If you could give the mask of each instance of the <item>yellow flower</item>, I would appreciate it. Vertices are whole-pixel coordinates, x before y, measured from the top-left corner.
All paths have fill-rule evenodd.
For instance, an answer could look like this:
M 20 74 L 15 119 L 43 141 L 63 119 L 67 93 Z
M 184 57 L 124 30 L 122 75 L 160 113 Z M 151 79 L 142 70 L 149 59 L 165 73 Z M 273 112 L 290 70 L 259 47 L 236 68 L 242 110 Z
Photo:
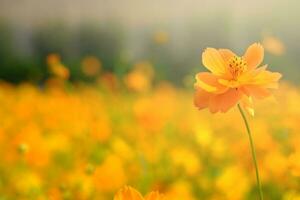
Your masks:
M 209 108 L 212 113 L 221 112 L 226 112 L 231 108 L 241 101 L 242 104 L 249 113 L 253 116 L 254 112 L 252 102 L 252 98 L 261 99 L 271 95 L 269 89 L 277 88 L 278 84 L 278 80 L 282 77 L 280 73 L 274 73 L 266 70 L 267 65 L 260 67 L 258 67 L 263 60 L 264 54 L 264 49 L 260 44 L 254 43 L 248 48 L 243 56 L 238 56 L 228 49 L 220 49 L 208 48 L 203 52 L 202 57 L 203 65 L 211 72 L 202 72 L 197 74 L 196 77 L 195 89 L 196 89 L 194 101 L 196 106 L 200 109 Z
M 120 189 L 117 193 L 114 198 L 114 200 L 163 200 L 164 198 L 165 197 L 158 192 L 156 190 L 155 192 L 151 192 L 144 198 L 138 191 L 133 188 L 129 186 L 125 186 L 124 188 Z
M 166 199 L 175 200 L 196 200 L 196 198 L 194 198 L 192 190 L 192 186 L 189 182 L 182 180 L 178 180 L 178 181 L 171 185 L 169 189 L 168 190 L 165 195 L 166 195 Z
M 300 152 L 296 152 L 292 154 L 291 154 L 288 159 L 288 163 L 290 168 L 290 171 L 293 176 L 300 177 Z
M 194 176 L 200 171 L 202 166 L 201 165 L 197 156 L 192 150 L 183 148 L 177 148 L 171 151 L 171 158 L 175 166 L 181 167 L 187 174 L 187 175 Z
M 224 172 L 218 177 L 216 181 L 216 185 L 217 189 L 223 193 L 227 198 L 225 199 L 231 199 L 235 200 L 244 199 L 244 194 L 249 190 L 249 186 L 250 186 L 248 177 L 246 175 L 242 169 L 238 166 L 231 166 L 226 168 L 225 168 Z
M 93 177 L 94 175 L 94 182 L 95 186 L 99 191 L 103 192 L 107 192 L 115 190 L 117 188 L 121 187 L 126 182 L 127 178 L 123 164 L 123 163 L 122 159 L 115 155 L 111 154 L 112 155 L 108 155 L 102 164 L 96 168 Z

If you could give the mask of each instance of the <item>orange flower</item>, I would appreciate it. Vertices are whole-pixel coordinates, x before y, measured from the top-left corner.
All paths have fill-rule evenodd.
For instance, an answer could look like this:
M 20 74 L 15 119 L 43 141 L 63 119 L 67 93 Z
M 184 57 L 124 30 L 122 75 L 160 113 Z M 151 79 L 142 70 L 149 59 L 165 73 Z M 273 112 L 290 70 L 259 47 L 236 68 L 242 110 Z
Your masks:
M 254 115 L 253 103 L 252 102 L 252 97 L 256 99 L 261 99 L 271 95 L 269 89 L 274 89 L 278 87 L 278 81 L 281 77 L 281 73 L 274 73 L 266 70 L 267 65 L 259 67 L 264 57 L 264 49 L 260 44 L 256 43 L 249 46 L 244 55 L 240 57 L 228 49 L 221 49 L 207 48 L 202 55 L 202 59 L 203 65 L 211 72 L 202 72 L 197 74 L 196 77 L 195 89 L 196 89 L 194 101 L 195 105 L 200 109 L 207 108 L 213 113 L 220 112 L 226 112 L 240 101 L 242 106 L 252 115 Z
M 117 193 L 114 198 L 114 200 L 164 200 L 164 196 L 160 194 L 157 192 L 150 192 L 144 199 L 143 197 L 138 191 L 133 188 L 129 186 L 125 186 L 124 188 L 120 189 Z
M 85 75 L 90 77 L 94 76 L 98 74 L 102 66 L 102 64 L 100 60 L 97 57 L 93 56 L 88 56 L 84 58 L 81 64 L 81 66 L 82 70 Z
M 51 73 L 56 76 L 65 80 L 69 78 L 70 74 L 69 69 L 66 67 L 61 63 L 61 59 L 59 55 L 52 53 L 54 54 L 49 54 L 47 57 L 47 61 L 48 67 Z

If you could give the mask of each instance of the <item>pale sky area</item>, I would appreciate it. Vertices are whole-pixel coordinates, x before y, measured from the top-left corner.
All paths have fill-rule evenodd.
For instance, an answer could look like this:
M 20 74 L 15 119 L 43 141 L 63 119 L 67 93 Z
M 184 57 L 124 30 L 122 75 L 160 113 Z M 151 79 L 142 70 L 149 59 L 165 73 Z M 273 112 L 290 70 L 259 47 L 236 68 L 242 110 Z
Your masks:
M 0 16 L 11 19 L 16 22 L 29 24 L 36 23 L 41 23 L 46 19 L 62 19 L 70 23 L 78 22 L 82 20 L 102 20 L 113 19 L 129 25 L 145 25 L 153 23 L 177 23 L 175 22 L 202 16 L 208 16 L 219 15 L 221 19 L 224 12 L 230 15 L 237 21 L 254 17 L 262 16 L 261 20 L 267 20 L 271 18 L 275 20 L 285 20 L 288 16 L 291 20 L 294 14 L 298 14 L 298 9 L 300 5 L 299 1 L 294 0 L 286 1 L 281 1 L 267 0 L 261 1 L 257 0 L 251 1 L 225 0 L 152 0 L 150 1 L 140 0 L 54 0 L 0 0 Z
M 71 26 L 78 23 L 86 21 L 92 21 L 97 23 L 116 22 L 123 25 L 129 33 L 129 38 L 135 38 L 136 33 L 148 27 L 162 29 L 166 27 L 171 28 L 173 33 L 177 37 L 187 37 L 184 32 L 192 30 L 187 30 L 187 26 L 199 29 L 204 28 L 211 25 L 214 29 L 218 29 L 218 19 L 221 23 L 228 23 L 228 29 L 224 31 L 228 41 L 234 45 L 246 45 L 248 41 L 249 30 L 271 31 L 283 36 L 289 34 L 289 37 L 296 37 L 300 34 L 299 25 L 299 13 L 300 1 L 295 0 L 283 1 L 266 0 L 262 1 L 258 0 L 250 1 L 226 0 L 155 0 L 148 1 L 144 0 L 39 0 L 0 0 L 0 17 L 8 19 L 21 27 L 29 29 L 33 25 L 47 23 L 52 20 L 65 22 Z
M 296 0 L 283 1 L 269 0 L 260 1 L 260 0 L 247 1 L 229 0 L 153 0 L 149 1 L 141 0 L 24 0 L 0 0 L 0 18 L 8 20 L 14 24 L 15 30 L 17 49 L 26 54 L 30 54 L 30 41 L 31 33 L 36 25 L 48 25 L 49 22 L 61 22 L 66 26 L 71 27 L 84 22 L 92 22 L 107 27 L 111 24 L 116 24 L 121 25 L 124 34 L 125 48 L 127 53 L 131 54 L 133 58 L 138 58 L 143 57 L 143 52 L 147 47 L 147 42 L 151 34 L 158 30 L 163 30 L 167 31 L 170 37 L 170 51 L 174 57 L 184 57 L 198 59 L 200 53 L 206 46 L 225 47 L 235 49 L 239 53 L 243 53 L 242 50 L 251 43 L 261 41 L 263 34 L 267 33 L 280 38 L 287 47 L 287 51 L 294 49 L 288 55 L 293 58 L 286 58 L 289 59 L 298 58 L 300 51 L 300 43 L 294 43 L 300 40 L 300 14 L 299 10 L 300 6 L 300 1 Z M 186 62 L 183 58 L 182 62 Z

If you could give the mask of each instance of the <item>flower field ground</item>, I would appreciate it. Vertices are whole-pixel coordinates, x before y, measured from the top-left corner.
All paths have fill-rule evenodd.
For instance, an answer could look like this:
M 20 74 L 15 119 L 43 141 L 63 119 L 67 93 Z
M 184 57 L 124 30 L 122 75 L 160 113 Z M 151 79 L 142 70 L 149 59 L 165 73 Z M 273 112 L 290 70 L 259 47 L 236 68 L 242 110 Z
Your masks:
M 167 200 L 193 200 L 197 199 L 214 200 L 228 199 L 232 200 L 247 199 L 256 199 L 256 180 L 247 135 L 237 108 L 233 108 L 226 114 L 211 115 L 208 110 L 198 111 L 193 104 L 193 90 L 178 88 L 167 82 L 158 83 L 142 91 L 137 87 L 144 84 L 142 77 L 132 75 L 135 82 L 139 82 L 138 86 L 132 85 L 129 76 L 126 83 L 110 76 L 102 77 L 95 86 L 81 83 L 73 84 L 60 80 L 50 80 L 46 85 L 40 86 L 29 84 L 12 85 L 3 82 L 0 86 L 0 200 L 21 199 L 55 200 L 66 199 L 95 199 L 106 200 L 113 199 L 114 194 L 125 185 L 133 186 L 143 194 L 157 190 L 164 194 Z M 300 88 L 282 81 L 274 96 L 262 101 L 255 102 L 255 117 L 248 116 L 255 143 L 265 199 L 280 200 L 300 199 L 300 149 L 299 145 L 300 141 Z

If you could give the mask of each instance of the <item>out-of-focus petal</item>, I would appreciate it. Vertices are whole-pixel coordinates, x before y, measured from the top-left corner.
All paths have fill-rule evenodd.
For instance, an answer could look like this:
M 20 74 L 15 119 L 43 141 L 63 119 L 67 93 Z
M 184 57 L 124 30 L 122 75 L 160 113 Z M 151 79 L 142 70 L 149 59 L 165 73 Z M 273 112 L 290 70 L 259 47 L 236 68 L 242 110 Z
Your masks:
M 129 186 L 125 186 L 124 188 L 120 189 L 114 197 L 114 200 L 143 200 L 143 198 L 141 194 L 136 190 L 133 188 Z
M 261 64 L 262 61 L 264 57 L 264 50 L 262 45 L 258 43 L 255 43 L 248 47 L 248 48 L 245 53 L 243 57 L 247 64 L 248 70 L 250 70 L 254 69 Z
M 213 48 L 207 48 L 202 54 L 202 61 L 204 66 L 210 71 L 214 74 L 217 75 L 221 75 L 225 74 L 226 70 L 226 66 L 224 60 L 220 54 L 219 51 Z
M 206 72 L 201 72 L 203 73 L 198 73 L 196 76 L 196 80 L 195 87 L 197 88 L 201 88 L 206 91 L 208 92 L 215 93 L 222 93 L 226 91 L 227 89 L 227 87 L 223 85 L 221 85 L 218 81 L 218 77 L 210 73 Z
M 214 95 L 216 96 L 211 97 L 209 104 L 210 111 L 213 113 L 218 112 L 226 112 L 231 108 L 237 104 L 240 99 L 242 95 L 242 93 L 237 89 L 229 89 L 228 91 L 222 94 Z
M 262 43 L 264 47 L 268 52 L 273 54 L 279 56 L 283 54 L 284 54 L 285 50 L 286 49 L 284 44 L 279 38 L 272 36 L 267 36 L 263 39 Z
M 252 97 L 247 97 L 249 96 L 244 95 L 241 100 L 241 104 L 242 106 L 247 112 L 249 114 L 252 116 L 254 116 L 254 112 L 255 114 L 254 110 Z
M 165 200 L 165 197 L 158 192 L 152 192 L 148 194 L 145 198 L 145 200 Z

